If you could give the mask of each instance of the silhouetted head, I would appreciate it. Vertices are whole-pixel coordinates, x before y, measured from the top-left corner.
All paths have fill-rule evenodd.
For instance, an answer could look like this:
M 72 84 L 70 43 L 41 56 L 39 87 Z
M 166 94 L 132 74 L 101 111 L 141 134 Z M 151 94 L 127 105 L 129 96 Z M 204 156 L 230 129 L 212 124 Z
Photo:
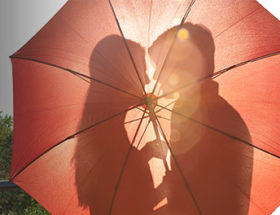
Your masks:
M 213 38 L 209 30 L 200 25 L 194 25 L 190 23 L 185 23 L 182 27 L 176 26 L 168 30 L 158 37 L 158 38 L 149 49 L 149 53 L 153 61 L 156 65 L 156 72 L 154 76 L 155 80 L 158 76 L 161 73 L 159 80 L 162 89 L 165 93 L 181 86 L 185 84 L 209 75 L 213 73 L 214 69 L 214 54 L 215 48 Z M 168 56 L 161 72 L 160 70 L 167 54 Z
M 141 78 L 142 83 L 145 84 L 149 81 L 147 76 L 145 72 L 146 68 L 145 63 L 145 50 L 137 43 L 130 40 L 125 40 L 121 37 L 117 35 L 110 35 L 99 42 L 94 49 L 92 53 L 89 65 L 90 69 L 90 73 L 91 77 L 118 88 L 133 94 L 138 95 L 143 93 L 141 85 L 137 74 L 138 73 Z M 136 71 L 129 54 L 129 50 L 130 52 L 137 68 L 137 72 Z M 127 46 L 129 48 L 128 52 Z

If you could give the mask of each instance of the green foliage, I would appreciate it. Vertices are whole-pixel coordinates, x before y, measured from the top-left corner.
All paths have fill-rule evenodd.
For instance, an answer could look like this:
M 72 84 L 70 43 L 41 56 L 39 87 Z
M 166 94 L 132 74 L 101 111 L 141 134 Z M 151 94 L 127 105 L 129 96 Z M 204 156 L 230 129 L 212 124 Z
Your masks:
M 9 178 L 10 161 L 11 157 L 11 149 L 13 132 L 12 131 L 12 126 L 13 122 L 11 116 L 3 116 L 1 112 L 0 113 L 0 179 L 5 179 Z
M 12 190 L 10 191 L 0 191 L 0 214 L 3 215 L 41 215 L 41 214 L 45 215 L 49 214 L 44 208 L 26 193 L 22 190 Z M 7 180 L 9 177 L 10 164 L 11 158 L 13 130 L 12 129 L 13 121 L 11 116 L 3 115 L 0 110 L 0 180 Z

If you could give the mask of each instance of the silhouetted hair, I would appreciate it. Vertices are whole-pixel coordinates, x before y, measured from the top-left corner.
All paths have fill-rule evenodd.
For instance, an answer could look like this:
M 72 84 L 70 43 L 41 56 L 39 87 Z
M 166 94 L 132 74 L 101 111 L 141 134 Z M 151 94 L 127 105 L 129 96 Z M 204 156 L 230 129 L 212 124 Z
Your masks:
M 206 68 L 205 67 L 206 76 L 212 74 L 214 71 L 214 56 L 215 48 L 214 41 L 212 35 L 208 29 L 204 26 L 200 25 L 195 25 L 190 23 L 186 23 L 180 28 L 185 28 L 188 32 L 189 33 L 189 37 L 188 41 L 193 42 L 200 51 L 204 59 L 205 64 Z M 166 31 L 158 37 L 158 38 L 149 49 L 149 52 L 153 61 L 153 51 L 152 49 L 157 46 L 168 37 L 173 40 L 175 37 L 175 33 L 179 30 L 179 26 L 174 26 L 174 27 Z

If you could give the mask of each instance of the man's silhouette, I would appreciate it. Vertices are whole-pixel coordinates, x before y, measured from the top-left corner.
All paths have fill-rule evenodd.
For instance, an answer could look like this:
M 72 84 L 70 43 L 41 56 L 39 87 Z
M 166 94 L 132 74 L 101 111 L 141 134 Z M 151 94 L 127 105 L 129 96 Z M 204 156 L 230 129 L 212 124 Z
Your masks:
M 172 110 L 171 125 L 171 133 L 169 141 L 172 155 L 171 164 L 172 171 L 168 171 L 159 190 L 171 190 L 167 195 L 168 204 L 161 208 L 161 214 L 223 214 L 242 215 L 248 214 L 249 206 L 253 152 L 252 148 L 241 142 L 236 137 L 246 140 L 251 139 L 247 126 L 240 116 L 229 103 L 220 96 L 218 90 L 218 83 L 209 77 L 214 71 L 214 53 L 215 47 L 211 33 L 202 26 L 185 23 L 180 30 L 177 26 L 162 34 L 148 51 L 158 68 L 155 78 L 159 78 L 159 83 L 155 92 L 160 95 L 166 95 L 169 99 L 173 96 L 177 98 Z M 175 193 L 177 184 L 185 183 L 185 189 L 180 191 L 186 194 L 186 198 L 181 198 L 179 192 Z M 169 51 L 167 61 L 163 61 L 168 50 L 163 54 L 162 47 L 172 47 Z M 162 72 L 160 68 L 164 64 Z

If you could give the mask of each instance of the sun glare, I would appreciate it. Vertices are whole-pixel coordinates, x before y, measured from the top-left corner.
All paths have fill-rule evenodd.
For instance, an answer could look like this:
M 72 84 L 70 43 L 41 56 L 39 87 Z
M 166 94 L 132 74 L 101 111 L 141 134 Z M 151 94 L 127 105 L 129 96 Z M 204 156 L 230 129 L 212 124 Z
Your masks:
M 186 41 L 189 37 L 189 33 L 185 28 L 181 28 L 178 32 L 177 34 L 177 38 L 181 41 Z

